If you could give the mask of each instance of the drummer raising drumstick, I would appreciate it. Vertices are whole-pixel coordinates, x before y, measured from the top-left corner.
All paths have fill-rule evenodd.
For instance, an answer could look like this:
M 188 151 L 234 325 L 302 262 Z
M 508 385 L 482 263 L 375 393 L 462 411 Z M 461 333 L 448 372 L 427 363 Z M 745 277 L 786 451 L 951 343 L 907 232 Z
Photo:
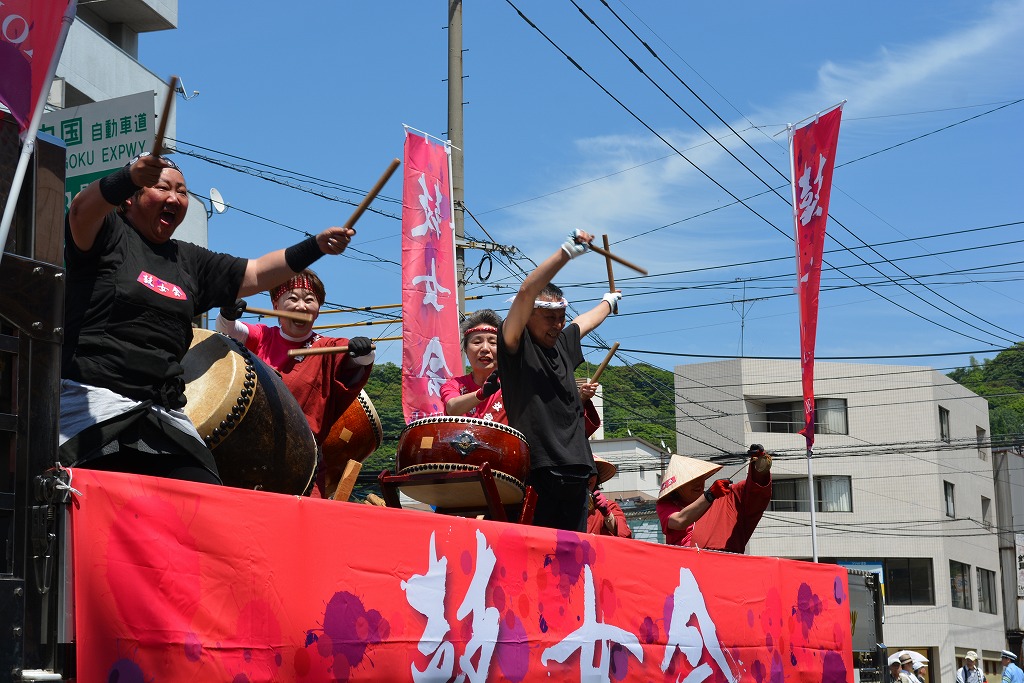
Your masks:
M 586 532 L 589 495 L 588 479 L 597 472 L 585 432 L 583 405 L 573 372 L 584 361 L 580 339 L 604 321 L 622 298 L 619 292 L 607 292 L 597 306 L 566 325 L 566 301 L 560 289 L 549 282 L 572 259 L 586 252 L 593 236 L 581 230 L 574 230 L 563 245 L 526 277 L 512 303 L 507 318 L 498 330 L 498 367 L 509 425 L 525 434 L 530 447 L 531 471 L 528 482 L 538 494 L 534 521 L 535 525 Z
M 282 283 L 326 254 L 341 254 L 355 230 L 335 226 L 290 247 L 252 259 L 238 258 L 172 239 L 185 217 L 190 201 L 183 174 L 173 162 L 160 156 L 140 155 L 123 167 L 89 185 L 72 199 L 65 225 L 65 258 L 67 278 L 60 406 L 60 459 L 63 464 L 221 484 L 214 458 L 184 411 L 185 400 L 182 361 L 192 341 L 192 319 L 204 312 Z
M 237 319 L 245 312 L 246 304 L 241 299 L 232 306 L 222 307 L 216 321 L 217 330 L 241 342 L 269 365 L 279 371 L 285 384 L 297 400 L 306 417 L 318 447 L 322 446 L 333 425 L 357 397 L 369 378 L 375 358 L 370 339 L 366 337 L 341 338 L 325 337 L 314 332 L 312 327 L 325 300 L 325 288 L 319 277 L 309 268 L 270 291 L 274 310 L 309 314 L 313 319 L 308 322 L 281 317 L 280 327 L 244 322 Z M 348 346 L 348 352 L 290 357 L 288 352 L 295 349 L 330 347 Z M 324 497 L 325 476 L 318 459 L 318 470 L 311 497 Z

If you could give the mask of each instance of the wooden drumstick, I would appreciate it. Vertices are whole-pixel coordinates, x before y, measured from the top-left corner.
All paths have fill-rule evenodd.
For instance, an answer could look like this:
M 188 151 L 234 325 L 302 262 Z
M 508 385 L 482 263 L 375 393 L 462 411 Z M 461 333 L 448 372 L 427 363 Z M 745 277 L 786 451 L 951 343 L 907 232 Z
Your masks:
M 589 248 L 595 252 L 604 256 L 608 259 L 611 259 L 618 262 L 623 265 L 644 275 L 648 275 L 648 271 L 622 258 L 607 250 L 590 243 Z
M 614 293 L 616 292 L 613 272 L 612 260 L 609 256 L 605 256 L 606 262 L 609 285 L 609 292 Z M 602 237 L 605 251 L 608 251 L 609 247 L 609 240 L 607 234 L 603 234 Z M 612 313 L 617 314 L 617 308 L 613 307 Z
M 355 460 L 349 460 L 346 464 L 341 478 L 331 498 L 333 500 L 345 502 L 350 500 L 352 491 L 356 482 L 362 466 L 362 462 Z
M 599 378 L 614 355 L 619 346 L 619 342 L 615 342 L 610 349 L 607 355 L 595 372 L 590 382 L 594 384 L 598 383 Z
M 169 84 L 169 89 L 168 94 L 165 100 L 157 132 L 152 149 L 151 155 L 160 156 L 164 149 L 163 144 L 164 137 L 170 113 L 171 106 L 174 100 L 179 79 L 176 75 L 172 75 Z
M 279 310 L 275 309 L 268 309 L 246 306 L 246 312 L 265 316 L 269 316 L 294 320 L 300 322 L 312 322 L 314 317 L 310 314 Z
M 400 164 L 400 160 L 396 158 L 391 161 L 388 167 L 380 178 L 377 183 L 364 198 L 347 221 L 342 227 L 347 229 L 352 227 L 359 218 L 366 210 Z
M 347 345 L 341 345 L 337 346 L 330 346 L 310 348 L 301 348 L 288 350 L 287 355 L 290 357 L 313 355 L 323 355 L 347 353 L 349 349 Z M 376 345 L 371 343 L 371 350 L 376 350 Z

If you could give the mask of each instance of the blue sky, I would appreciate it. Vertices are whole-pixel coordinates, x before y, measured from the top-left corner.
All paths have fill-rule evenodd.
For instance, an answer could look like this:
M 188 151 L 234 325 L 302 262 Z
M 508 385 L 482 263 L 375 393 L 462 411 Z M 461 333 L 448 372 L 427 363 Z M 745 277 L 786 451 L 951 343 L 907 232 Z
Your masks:
M 951 354 L 892 362 L 951 367 L 968 363 L 962 352 L 1004 347 L 1024 337 L 1021 229 L 1024 71 L 1024 2 L 838 3 L 698 3 L 608 0 L 610 7 L 672 70 L 660 64 L 598 0 L 576 2 L 676 103 L 671 102 L 566 0 L 516 0 L 516 6 L 620 103 L 616 102 L 519 16 L 509 3 L 498 0 L 464 7 L 466 204 L 487 232 L 467 217 L 467 237 L 516 246 L 522 269 L 550 255 L 573 226 L 610 237 L 614 251 L 651 271 L 645 279 L 617 266 L 623 312 L 599 327 L 600 338 L 626 348 L 622 359 L 665 367 L 706 359 L 672 354 L 797 357 L 798 333 L 785 126 L 845 100 L 826 247 L 817 348 L 818 358 Z M 298 9 L 259 0 L 248 4 L 179 2 L 179 30 L 140 36 L 140 60 L 164 79 L 176 73 L 194 99 L 176 101 L 179 148 L 248 166 L 265 165 L 304 175 L 305 188 L 323 180 L 365 192 L 402 148 L 403 123 L 442 137 L 447 127 L 447 3 L 303 1 Z M 353 207 L 179 154 L 190 188 L 203 196 L 215 185 L 234 208 L 210 220 L 210 247 L 248 257 L 293 243 L 306 232 L 344 222 Z M 332 303 L 359 307 L 400 302 L 399 172 L 373 207 L 360 221 L 350 255 L 317 263 Z M 607 282 L 603 258 L 590 254 L 569 264 L 557 279 L 578 312 L 594 306 Z M 487 282 L 467 284 L 467 293 L 486 296 L 468 306 L 506 309 L 520 270 L 494 258 Z M 400 363 L 400 344 L 381 343 L 378 359 Z M 348 329 L 344 334 L 399 335 L 396 326 Z M 321 191 L 357 203 L 363 195 L 331 187 Z M 469 251 L 466 266 L 477 267 L 483 252 Z M 329 315 L 336 322 L 357 322 L 365 316 Z M 590 348 L 587 359 L 599 364 L 605 351 Z M 769 164 L 737 139 L 738 132 Z

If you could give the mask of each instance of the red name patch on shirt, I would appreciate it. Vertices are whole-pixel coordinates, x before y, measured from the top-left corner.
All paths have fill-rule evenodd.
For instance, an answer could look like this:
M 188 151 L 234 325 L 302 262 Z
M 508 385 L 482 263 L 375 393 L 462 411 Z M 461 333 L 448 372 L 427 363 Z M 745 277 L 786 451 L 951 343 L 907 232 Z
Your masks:
M 161 279 L 146 272 L 141 271 L 137 281 L 153 291 L 163 296 L 179 300 L 187 300 L 187 296 L 184 290 L 180 287 L 172 283 L 166 282 Z

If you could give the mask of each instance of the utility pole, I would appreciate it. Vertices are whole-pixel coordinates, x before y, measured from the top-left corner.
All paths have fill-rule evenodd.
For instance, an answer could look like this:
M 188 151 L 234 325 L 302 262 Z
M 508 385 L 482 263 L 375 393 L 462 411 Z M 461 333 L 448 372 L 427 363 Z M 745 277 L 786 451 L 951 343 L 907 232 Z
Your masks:
M 464 193 L 463 86 L 462 40 L 462 0 L 449 0 L 448 9 L 449 18 L 448 31 L 448 138 L 453 148 L 451 153 L 452 165 L 451 171 L 452 197 L 454 205 L 455 255 L 460 318 L 465 312 L 465 284 L 464 213 L 463 209 Z

